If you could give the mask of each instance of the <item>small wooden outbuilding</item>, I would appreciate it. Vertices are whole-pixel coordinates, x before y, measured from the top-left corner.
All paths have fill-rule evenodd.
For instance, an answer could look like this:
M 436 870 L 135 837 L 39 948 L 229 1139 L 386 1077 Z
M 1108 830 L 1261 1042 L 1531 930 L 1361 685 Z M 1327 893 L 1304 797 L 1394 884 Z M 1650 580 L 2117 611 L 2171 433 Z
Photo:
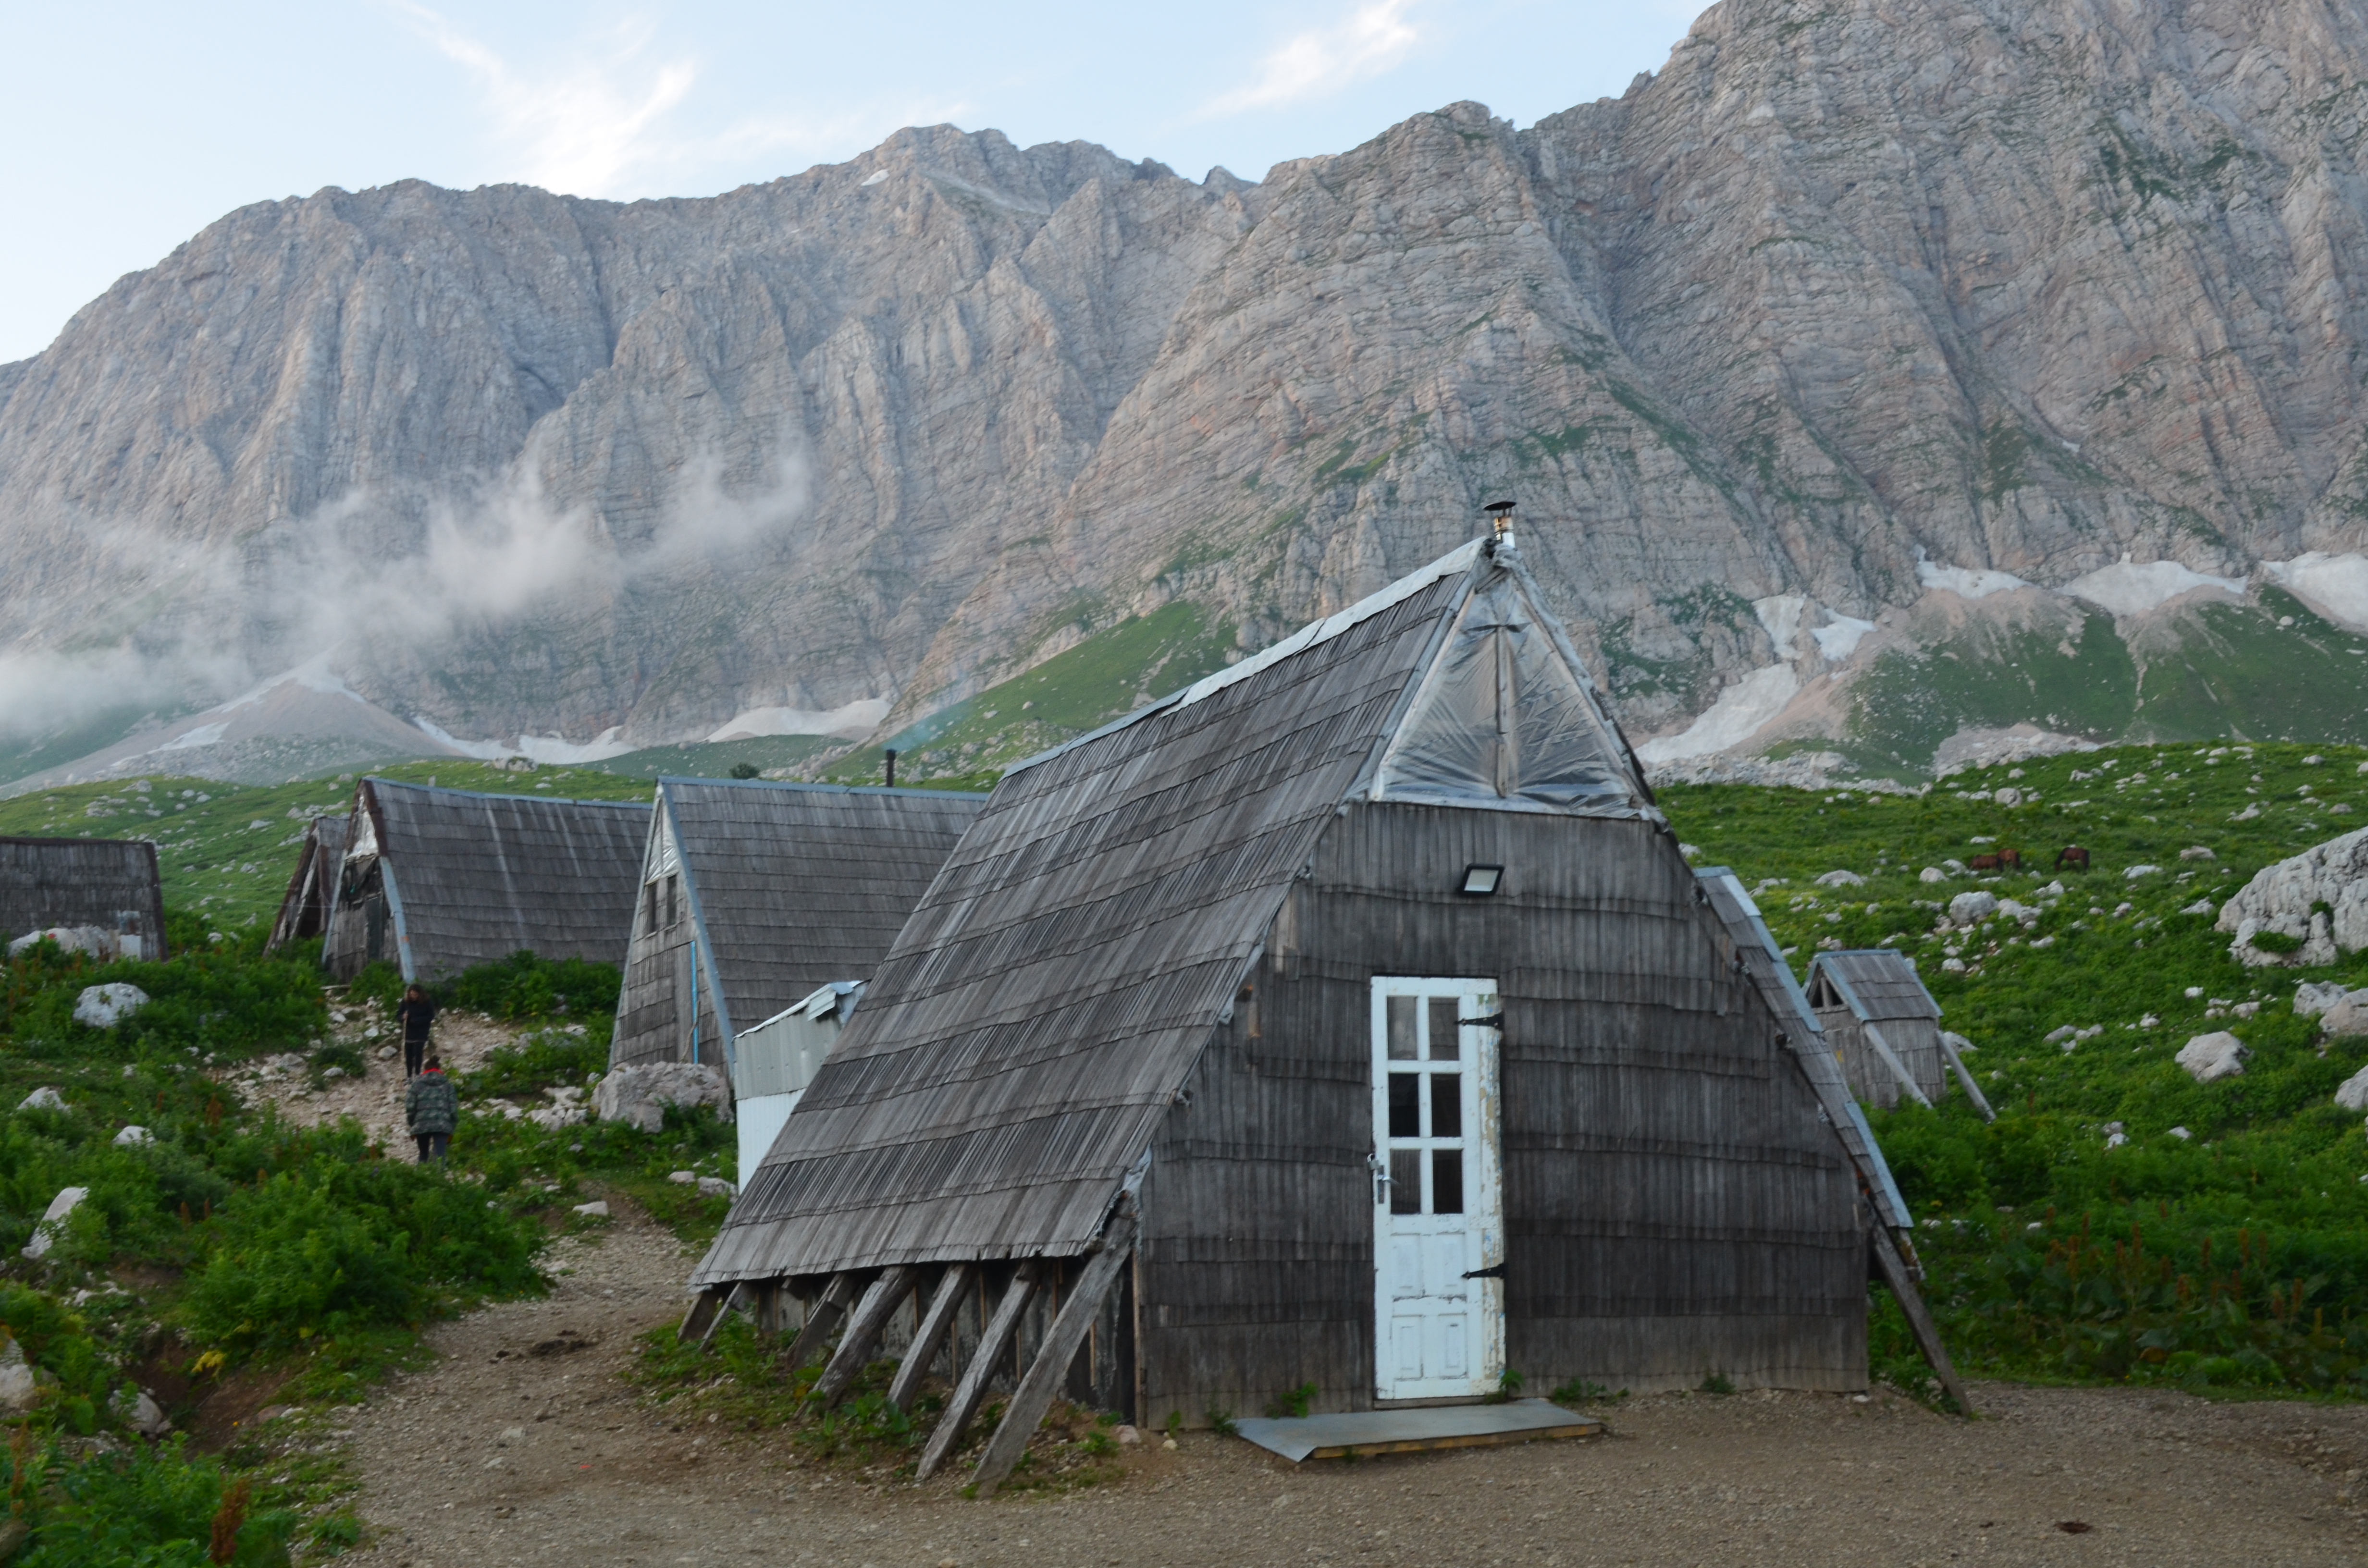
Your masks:
M 916 790 L 667 778 L 659 780 L 640 866 L 624 984 L 620 995 L 611 1061 L 617 1066 L 664 1061 L 706 1062 L 730 1069 L 735 1037 L 836 983 L 867 980 L 985 801 L 983 795 Z
M 266 949 L 271 951 L 295 941 L 324 935 L 334 911 L 350 822 L 347 815 L 330 814 L 312 818 L 306 829 L 296 865 Z
M 694 1333 L 735 1303 L 799 1331 L 792 1365 L 847 1324 L 819 1390 L 826 1399 L 884 1342 L 903 1359 L 890 1398 L 909 1397 L 932 1365 L 960 1375 L 921 1466 L 935 1469 L 991 1388 L 1024 1365 L 979 1475 L 996 1482 L 1058 1389 L 1149 1423 L 1257 1410 L 1310 1386 L 1318 1411 L 1488 1397 L 1516 1370 L 1533 1390 L 1576 1381 L 1639 1391 L 1694 1386 L 1716 1373 L 1743 1387 L 1863 1388 L 1873 1215 L 1864 1176 L 1799 1051 L 1679 847 L 1577 656 L 1507 538 L 1474 543 L 1240 665 L 1007 774 L 914 915 L 695 1274 Z
M 396 960 L 405 980 L 431 981 L 527 950 L 547 959 L 622 962 L 639 890 L 639 867 L 651 817 L 649 805 L 472 792 L 366 777 L 358 783 L 323 960 L 332 975 L 346 980 L 376 959 Z
M 1860 1099 L 1885 1109 L 1895 1108 L 1903 1093 L 1922 1104 L 1934 1103 L 1946 1087 L 1939 1023 L 1942 1012 L 1907 958 L 1895 949 L 1822 951 L 1813 960 L 1806 986 L 1808 1000 L 1839 1056 L 1852 1093 Z
M 165 955 L 165 927 L 156 847 L 151 841 L 99 838 L 0 837 L 0 943 L 35 932 L 55 928 L 95 928 L 107 934 L 117 952 L 126 957 L 158 959 Z

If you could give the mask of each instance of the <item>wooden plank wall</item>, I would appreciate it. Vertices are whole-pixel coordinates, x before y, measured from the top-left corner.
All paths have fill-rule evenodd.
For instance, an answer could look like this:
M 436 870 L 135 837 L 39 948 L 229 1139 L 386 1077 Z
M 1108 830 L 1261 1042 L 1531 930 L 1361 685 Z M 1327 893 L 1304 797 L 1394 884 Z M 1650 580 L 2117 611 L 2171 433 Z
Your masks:
M 1777 1027 L 1672 846 L 1648 824 L 1395 804 L 1359 804 L 1333 826 L 1272 931 L 1250 996 L 1206 1052 L 1154 1148 L 1142 1248 L 1144 1417 L 1202 1423 L 1211 1408 L 1254 1415 L 1288 1389 L 1315 1381 L 1319 1409 L 1366 1409 L 1373 1402 L 1369 981 L 1375 974 L 1495 977 L 1506 1002 L 1503 1077 L 1508 1358 L 1535 1392 L 1574 1377 L 1634 1390 L 1694 1386 L 1713 1371 L 1744 1385 L 1856 1390 L 1865 1384 L 1866 1238 L 1854 1183 L 1798 1069 L 1773 1041 Z M 1505 865 L 1505 891 L 1481 901 L 1453 892 L 1470 862 Z
M 666 926 L 662 888 L 656 924 L 651 924 L 646 892 L 637 904 L 620 992 L 611 1054 L 611 1066 L 666 1061 L 689 1061 L 691 1056 L 692 1032 L 688 990 L 689 968 L 696 929 L 689 916 L 687 890 L 677 888 L 676 923 Z M 698 981 L 700 1060 L 722 1065 L 723 1060 L 712 974 L 702 970 Z
M 59 926 L 90 926 L 142 937 L 151 957 L 162 955 L 165 933 L 156 846 L 149 840 L 0 837 L 0 943 L 39 929 Z

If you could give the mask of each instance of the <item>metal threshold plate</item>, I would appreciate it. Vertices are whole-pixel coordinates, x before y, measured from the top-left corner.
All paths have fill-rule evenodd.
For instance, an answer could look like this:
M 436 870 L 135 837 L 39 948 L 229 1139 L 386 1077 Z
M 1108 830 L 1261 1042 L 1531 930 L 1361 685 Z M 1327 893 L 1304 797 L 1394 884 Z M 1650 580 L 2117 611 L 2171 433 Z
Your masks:
M 1602 1423 L 1534 1397 L 1508 1403 L 1423 1407 L 1324 1415 L 1297 1418 L 1237 1420 L 1236 1428 L 1241 1437 L 1295 1462 L 1311 1458 L 1336 1458 L 1505 1444 L 1537 1439 L 1593 1436 L 1602 1432 Z

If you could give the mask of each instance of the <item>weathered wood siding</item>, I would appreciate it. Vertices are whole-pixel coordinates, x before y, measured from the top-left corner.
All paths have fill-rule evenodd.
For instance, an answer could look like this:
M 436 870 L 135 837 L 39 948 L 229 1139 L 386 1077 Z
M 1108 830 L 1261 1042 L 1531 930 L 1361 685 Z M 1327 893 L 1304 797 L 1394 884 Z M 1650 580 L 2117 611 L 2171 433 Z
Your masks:
M 1154 1146 L 1141 1253 L 1144 1418 L 1253 1411 L 1303 1382 L 1319 1385 L 1318 1409 L 1368 1408 L 1373 1391 L 1370 979 L 1376 974 L 1494 977 L 1506 1006 L 1502 1066 L 1508 1359 L 1534 1391 L 1579 1376 L 1618 1389 L 1691 1387 L 1714 1371 L 1742 1385 L 1854 1390 L 1865 1382 L 1866 1235 L 1854 1180 L 1798 1066 L 1774 1040 L 1778 1025 L 1673 846 L 1645 823 L 1369 802 L 1335 822 L 1270 932 L 1255 983 L 1203 1056 Z M 1475 861 L 1507 866 L 1503 892 L 1486 900 L 1457 896 L 1464 867 Z
M 0 837 L 0 944 L 35 930 L 62 926 L 96 926 L 112 933 L 140 937 L 149 957 L 164 956 L 165 926 L 155 846 L 150 840 Z
M 700 1061 L 723 1063 L 713 977 L 702 967 L 695 988 L 691 977 L 696 931 L 684 893 L 677 887 L 675 920 L 666 922 L 663 884 L 645 884 L 634 918 L 612 1048 L 612 1066 L 693 1058 L 692 999 L 697 998 L 696 1042 Z M 659 886 L 655 918 L 648 889 Z
M 1862 1102 L 1884 1109 L 1894 1108 L 1904 1096 L 1894 1074 L 1868 1043 L 1862 1023 L 1847 1006 L 1818 1007 L 1818 1018 L 1840 1057 L 1853 1094 Z M 1938 1020 L 1913 1018 L 1879 1019 L 1876 1028 L 1928 1098 L 1937 1104 L 1946 1092 L 1945 1067 L 1938 1047 Z

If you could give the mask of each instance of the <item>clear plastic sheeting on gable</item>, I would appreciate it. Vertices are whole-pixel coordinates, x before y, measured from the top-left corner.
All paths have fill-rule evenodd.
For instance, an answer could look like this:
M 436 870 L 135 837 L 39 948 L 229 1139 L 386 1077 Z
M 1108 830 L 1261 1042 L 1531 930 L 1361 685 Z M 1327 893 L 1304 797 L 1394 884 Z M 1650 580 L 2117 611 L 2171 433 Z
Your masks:
M 1412 710 L 1386 754 L 1374 791 L 1376 798 L 1528 810 L 1603 812 L 1634 809 L 1641 798 L 1618 744 L 1578 674 L 1511 572 L 1500 572 L 1473 593 L 1440 650 Z

